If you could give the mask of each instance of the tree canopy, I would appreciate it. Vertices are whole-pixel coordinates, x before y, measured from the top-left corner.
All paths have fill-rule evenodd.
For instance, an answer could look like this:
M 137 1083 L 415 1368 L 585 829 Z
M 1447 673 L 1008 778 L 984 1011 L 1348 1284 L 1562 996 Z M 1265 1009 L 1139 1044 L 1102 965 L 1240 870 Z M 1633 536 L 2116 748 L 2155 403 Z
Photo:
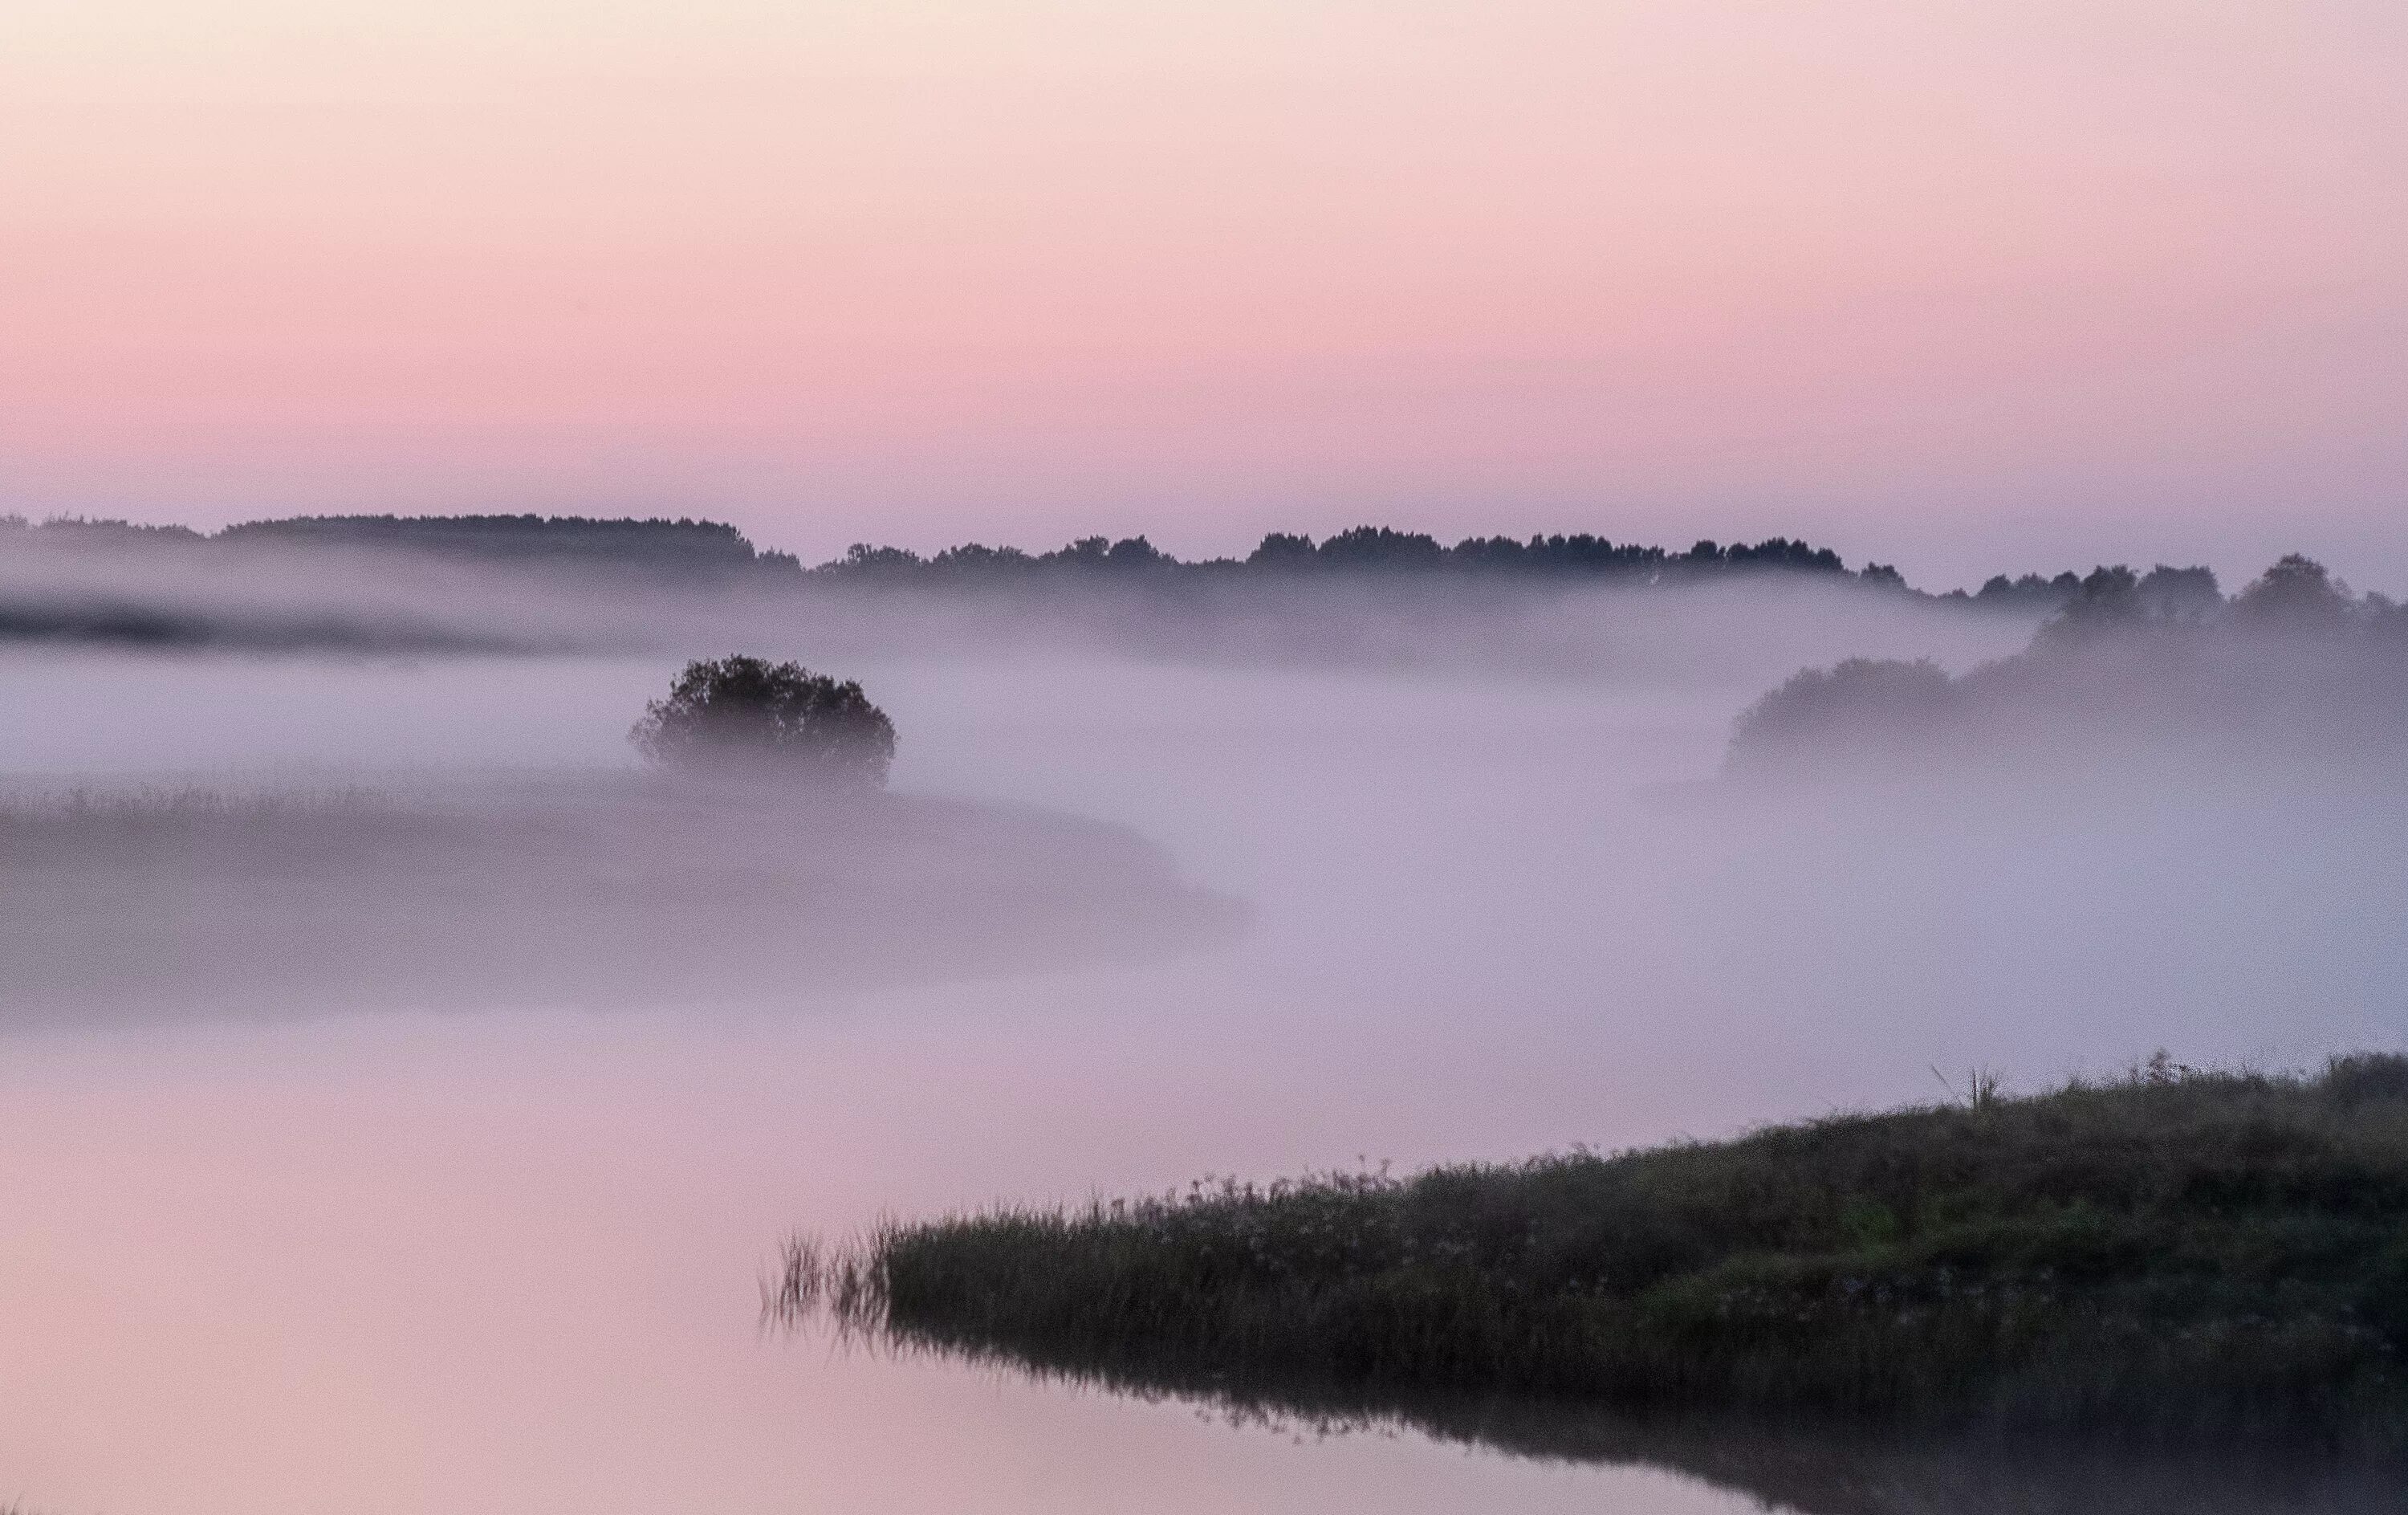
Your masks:
M 860 683 L 818 673 L 792 661 L 776 662 L 738 654 L 722 659 L 691 661 L 677 677 L 666 698 L 651 701 L 629 740 L 653 765 L 672 769 L 716 771 L 873 786 L 884 785 L 897 741 L 892 720 L 867 698 Z
M 2187 744 L 2200 751 L 2372 756 L 2395 769 L 2408 720 L 2408 610 L 2379 595 L 2357 596 L 2313 558 L 2289 554 L 2228 600 L 2208 568 L 2102 566 L 2065 585 L 2035 579 L 2036 592 L 2063 593 L 2060 605 L 2025 651 L 1953 678 L 1935 664 L 1854 658 L 1828 669 L 1805 669 L 1751 706 L 1735 724 L 1727 762 L 1734 772 L 1958 759 L 2013 749 L 2058 755 L 2099 750 L 2100 743 L 2147 740 Z M 1997 580 L 2001 597 L 2026 593 L 2015 582 Z

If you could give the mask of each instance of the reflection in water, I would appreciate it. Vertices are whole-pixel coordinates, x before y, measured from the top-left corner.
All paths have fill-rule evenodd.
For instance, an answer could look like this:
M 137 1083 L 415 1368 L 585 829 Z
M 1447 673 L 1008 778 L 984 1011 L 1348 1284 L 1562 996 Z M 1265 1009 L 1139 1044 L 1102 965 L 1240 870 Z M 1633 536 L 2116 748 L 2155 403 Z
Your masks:
M 2308 1452 L 2245 1457 L 2168 1450 L 1987 1438 L 1874 1437 L 1834 1427 L 1700 1422 L 1624 1423 L 1570 1407 L 1490 1402 L 1392 1409 L 1393 1421 L 1427 1435 L 1532 1457 L 1590 1463 L 1646 1464 L 1688 1475 L 1802 1515 L 2366 1515 L 2398 1508 L 2408 1496 L 2408 1472 L 2397 1467 L 2338 1465 Z M 1380 1412 L 1357 1407 L 1355 1424 L 1377 1424 Z
M 1687 1416 L 1637 1419 L 1578 1404 L 1499 1395 L 1394 1397 L 1322 1385 L 1231 1383 L 1224 1376 L 1093 1371 L 930 1339 L 892 1326 L 867 1335 L 839 1325 L 835 1331 L 845 1349 L 959 1362 L 1004 1371 L 1054 1388 L 1192 1406 L 1234 1428 L 1308 1439 L 1405 1434 L 1541 1463 L 1648 1469 L 1683 1476 L 1796 1515 L 2368 1515 L 2408 1508 L 2408 1464 L 2339 1461 L 2306 1448 L 2220 1450 L 1967 1433 L 1948 1435 L 1877 1432 L 1836 1422 Z M 819 1324 L 775 1294 L 765 1300 L 765 1321 L 809 1335 Z

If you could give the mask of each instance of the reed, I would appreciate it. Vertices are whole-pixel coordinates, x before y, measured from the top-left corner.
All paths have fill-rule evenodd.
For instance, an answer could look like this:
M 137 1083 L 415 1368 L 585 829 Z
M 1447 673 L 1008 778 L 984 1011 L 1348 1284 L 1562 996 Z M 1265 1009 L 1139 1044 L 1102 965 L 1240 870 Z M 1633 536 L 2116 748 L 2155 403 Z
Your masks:
M 1367 1170 L 1258 1186 L 1221 1179 L 1169 1195 L 1068 1208 L 1022 1207 L 882 1225 L 850 1247 L 795 1242 L 764 1306 L 788 1320 L 820 1314 L 883 1340 L 1110 1380 L 1347 1385 L 1398 1392 L 1525 1392 L 1628 1409 L 1728 1408 L 2193 1437 L 2270 1435 L 2399 1450 L 2408 1441 L 2408 1058 L 2362 1054 L 2307 1076 L 2191 1070 L 2160 1056 L 2120 1080 L 2011 1097 L 1986 1075 L 1950 1104 L 1765 1128 L 1732 1141 L 1447 1167 L 1403 1178 Z

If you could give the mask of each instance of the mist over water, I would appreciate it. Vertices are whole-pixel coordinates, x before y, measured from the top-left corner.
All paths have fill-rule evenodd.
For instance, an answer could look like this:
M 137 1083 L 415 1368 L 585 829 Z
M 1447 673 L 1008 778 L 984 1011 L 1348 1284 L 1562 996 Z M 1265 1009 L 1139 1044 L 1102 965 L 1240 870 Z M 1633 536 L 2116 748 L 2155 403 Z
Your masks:
M 2147 1057 L 2283 1066 L 2408 1041 L 2408 815 L 2396 776 L 2242 761 L 2045 773 L 2002 767 L 1759 786 L 1718 781 L 1733 717 L 1799 666 L 1856 655 L 1935 657 L 1956 672 L 2022 647 L 2032 626 L 1771 586 L 1647 600 L 1568 596 L 1504 628 L 1491 616 L 1383 641 L 1361 617 L 1265 622 L 1183 657 L 1115 636 L 993 635 L 1008 617 L 808 613 L 748 621 L 744 646 L 862 679 L 902 732 L 890 800 L 939 834 L 926 847 L 817 846 L 809 827 L 711 849 L 701 898 L 740 906 L 720 960 L 767 964 L 676 995 L 627 974 L 526 975 L 497 953 L 491 1003 L 474 1003 L 475 972 L 414 980 L 305 939 L 250 967 L 234 955 L 141 980 L 141 1016 L 91 1003 L 96 986 L 130 983 L 124 945 L 231 903 L 208 858 L 181 875 L 77 859 L 89 892 L 34 938 L 12 904 L 1 1014 L 0 1257 L 0 1488 L 44 1508 L 130 1510 L 1094 1509 L 1753 1509 L 1755 1494 L 1708 1458 L 1570 1462 L 1503 1457 L 1415 1436 L 1314 1441 L 1223 1426 L 1177 1403 L 1140 1403 L 758 1335 L 754 1282 L 783 1235 L 1005 1199 L 1050 1201 L 1389 1160 L 1400 1165 L 1726 1133 L 1757 1122 L 1945 1096 L 1935 1076 L 1986 1066 L 2026 1088 Z M 339 657 L 21 650 L 0 657 L 0 766 L 35 810 L 76 789 L 319 794 L 358 786 L 492 829 L 536 824 L 563 789 L 626 817 L 629 722 L 686 654 L 728 651 L 735 627 L 669 621 L 616 656 Z M 413 895 L 346 843 L 311 907 L 373 939 Z M 693 833 L 645 809 L 643 841 L 612 855 L 655 884 L 694 858 Z M 778 942 L 758 885 L 854 892 Z M 487 883 L 481 930 L 535 898 Z

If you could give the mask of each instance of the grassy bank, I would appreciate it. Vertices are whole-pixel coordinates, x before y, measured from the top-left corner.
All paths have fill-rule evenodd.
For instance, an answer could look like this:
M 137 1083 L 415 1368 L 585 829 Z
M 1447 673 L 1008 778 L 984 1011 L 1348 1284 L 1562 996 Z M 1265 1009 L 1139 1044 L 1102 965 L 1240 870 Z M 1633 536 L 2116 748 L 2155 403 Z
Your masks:
M 2159 1062 L 2124 1080 L 2010 1099 L 1985 1089 L 1965 1104 L 1770 1128 L 1734 1141 L 1436 1170 L 1409 1179 L 1347 1175 L 1061 1210 L 1022 1208 L 886 1227 L 853 1251 L 791 1250 L 779 1306 L 789 1313 L 827 1306 L 844 1322 L 912 1343 L 1111 1380 L 1536 1393 L 1641 1410 L 1744 1409 L 2172 1436 L 2269 1435 L 2400 1450 L 2408 1439 L 2408 1057 L 2341 1059 L 2315 1077 L 2195 1073 Z

